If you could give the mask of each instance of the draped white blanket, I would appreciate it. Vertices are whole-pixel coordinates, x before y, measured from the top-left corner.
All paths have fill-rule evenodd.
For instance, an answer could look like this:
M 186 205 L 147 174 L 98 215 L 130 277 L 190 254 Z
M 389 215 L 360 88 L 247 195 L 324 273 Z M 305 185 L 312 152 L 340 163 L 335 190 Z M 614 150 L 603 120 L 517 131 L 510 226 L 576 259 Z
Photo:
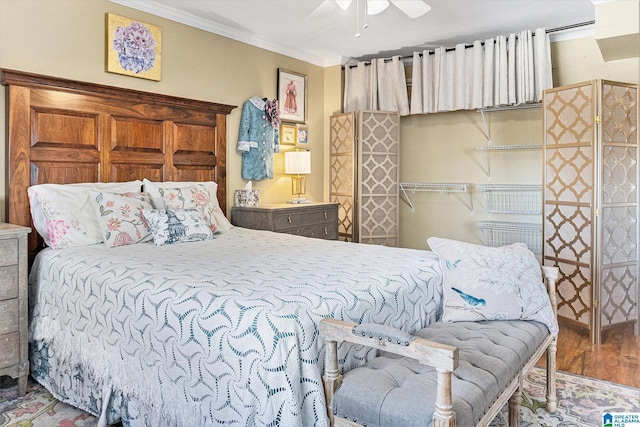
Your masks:
M 324 347 L 317 330 L 319 319 L 329 316 L 355 322 L 378 322 L 412 332 L 434 321 L 441 306 L 441 277 L 436 256 L 431 252 L 315 239 L 236 228 L 212 240 L 157 247 L 150 243 L 108 249 L 100 245 L 58 250 L 46 249 L 38 255 L 31 273 L 33 313 L 30 329 L 30 340 L 43 342 L 57 355 L 72 366 L 81 366 L 99 382 L 151 409 L 143 416 L 145 425 L 201 426 L 217 424 L 310 426 L 327 424 L 321 378 Z M 340 357 L 345 359 L 346 345 Z

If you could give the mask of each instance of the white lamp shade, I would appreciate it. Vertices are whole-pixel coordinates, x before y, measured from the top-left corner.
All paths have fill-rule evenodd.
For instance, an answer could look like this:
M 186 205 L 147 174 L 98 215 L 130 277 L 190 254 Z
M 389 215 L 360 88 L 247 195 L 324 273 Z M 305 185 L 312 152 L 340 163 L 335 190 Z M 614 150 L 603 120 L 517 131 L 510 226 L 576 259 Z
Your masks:
M 285 174 L 291 174 L 295 175 L 310 174 L 311 172 L 311 162 L 310 151 L 288 151 L 284 153 L 284 162 Z

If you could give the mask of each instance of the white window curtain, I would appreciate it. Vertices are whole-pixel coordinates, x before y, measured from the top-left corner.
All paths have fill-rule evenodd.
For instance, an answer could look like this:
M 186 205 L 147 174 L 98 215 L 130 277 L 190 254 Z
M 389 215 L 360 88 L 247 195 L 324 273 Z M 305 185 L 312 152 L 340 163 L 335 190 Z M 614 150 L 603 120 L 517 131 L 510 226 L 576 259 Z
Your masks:
M 409 105 L 403 60 L 397 56 L 390 59 L 373 59 L 369 65 L 361 61 L 354 67 L 346 67 L 345 74 L 344 112 L 363 109 L 397 111 L 402 115 L 473 109 L 540 101 L 544 90 L 552 87 L 550 40 L 543 27 L 533 33 L 529 30 L 474 42 L 471 47 L 459 43 L 454 49 L 438 48 L 433 51 L 414 52 L 411 92 L 411 104 Z
M 377 80 L 377 64 L 375 60 L 370 63 L 360 62 L 355 66 L 345 68 L 344 112 L 362 110 L 373 110 L 377 109 L 378 101 Z
M 418 114 L 479 108 L 493 106 L 517 104 L 541 100 L 542 90 L 552 87 L 550 48 L 549 38 L 544 29 L 537 29 L 534 36 L 530 31 L 487 39 L 483 42 L 477 40 L 471 48 L 461 44 L 456 46 L 454 50 L 438 48 L 433 51 L 414 52 L 413 64 L 410 114 Z
M 398 55 L 390 59 L 373 59 L 371 63 L 359 62 L 354 66 L 346 66 L 345 71 L 345 82 L 344 103 L 343 107 L 345 112 L 363 110 L 398 111 L 402 115 L 410 114 L 404 63 Z

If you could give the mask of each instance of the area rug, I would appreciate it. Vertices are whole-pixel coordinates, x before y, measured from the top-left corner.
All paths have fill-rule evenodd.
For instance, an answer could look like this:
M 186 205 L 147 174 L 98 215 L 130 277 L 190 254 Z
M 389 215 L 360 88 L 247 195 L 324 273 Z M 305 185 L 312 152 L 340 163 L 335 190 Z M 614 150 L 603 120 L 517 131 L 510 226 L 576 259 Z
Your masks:
M 602 417 L 604 412 L 640 412 L 640 389 L 633 388 L 571 374 L 557 372 L 557 386 L 559 409 L 554 415 L 547 413 L 545 407 L 545 394 L 546 378 L 544 369 L 533 368 L 527 376 L 524 389 L 521 427 L 546 426 L 579 427 L 602 426 Z M 3 377 L 0 383 L 0 427 L 82 427 L 95 426 L 98 420 L 93 416 L 56 400 L 39 384 L 30 380 L 26 396 L 18 398 L 16 382 Z M 507 426 L 507 413 L 506 406 L 491 424 L 492 427 Z

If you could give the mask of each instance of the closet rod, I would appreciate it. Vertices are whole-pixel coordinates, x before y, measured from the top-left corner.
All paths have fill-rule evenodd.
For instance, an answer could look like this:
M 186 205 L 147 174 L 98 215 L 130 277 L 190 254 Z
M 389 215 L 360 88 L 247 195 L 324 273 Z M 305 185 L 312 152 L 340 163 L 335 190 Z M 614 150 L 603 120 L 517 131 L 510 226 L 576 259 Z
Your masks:
M 545 33 L 548 34 L 566 30 L 595 24 L 595 20 L 585 22 L 563 26 L 547 30 L 545 30 Z M 455 46 L 450 48 L 445 48 L 445 52 L 455 51 L 456 50 Z M 412 59 L 413 55 L 409 56 L 401 56 L 400 60 L 408 59 Z M 466 44 L 464 48 L 471 48 L 475 45 L 471 44 Z M 384 62 L 388 62 L 392 61 L 392 58 L 384 58 Z M 365 66 L 371 65 L 371 61 L 365 61 Z M 429 55 L 432 55 L 436 52 L 432 51 L 428 51 Z M 349 69 L 357 67 L 357 65 L 350 65 Z M 420 52 L 419 56 L 421 57 L 424 55 Z M 484 41 L 480 44 L 484 46 Z

